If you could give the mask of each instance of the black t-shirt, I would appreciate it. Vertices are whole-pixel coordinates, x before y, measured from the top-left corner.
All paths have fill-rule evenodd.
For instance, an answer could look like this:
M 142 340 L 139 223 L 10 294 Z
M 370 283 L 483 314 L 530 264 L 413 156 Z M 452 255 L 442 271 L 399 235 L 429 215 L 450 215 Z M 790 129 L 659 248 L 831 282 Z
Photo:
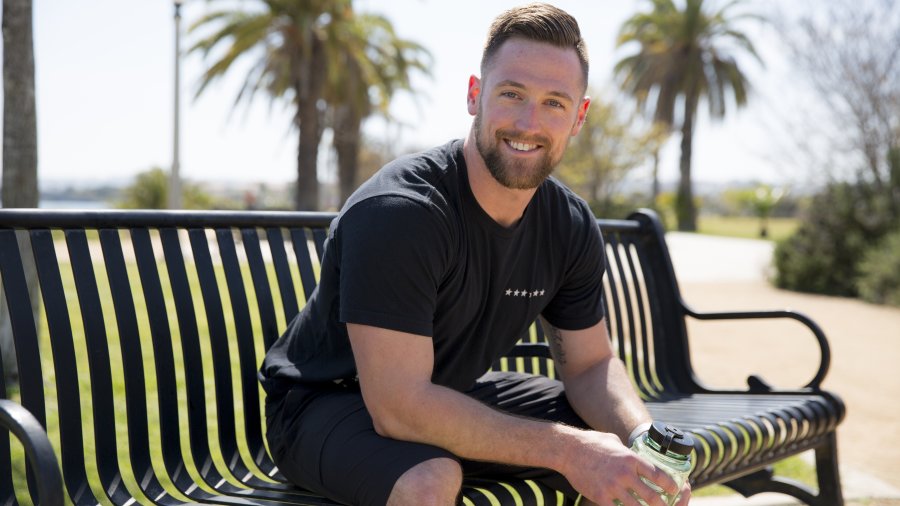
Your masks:
M 464 391 L 525 334 L 529 326 L 540 314 L 557 328 L 575 330 L 590 327 L 603 319 L 602 283 L 605 256 L 600 232 L 586 203 L 552 177 L 539 187 L 517 225 L 507 229 L 496 223 L 478 204 L 468 183 L 461 139 L 426 152 L 401 158 L 385 166 L 350 198 L 332 225 L 325 247 L 320 283 L 308 303 L 266 355 L 259 376 L 269 394 L 294 382 L 318 382 L 355 377 L 356 370 L 345 323 L 363 324 L 431 337 L 434 343 L 433 383 Z

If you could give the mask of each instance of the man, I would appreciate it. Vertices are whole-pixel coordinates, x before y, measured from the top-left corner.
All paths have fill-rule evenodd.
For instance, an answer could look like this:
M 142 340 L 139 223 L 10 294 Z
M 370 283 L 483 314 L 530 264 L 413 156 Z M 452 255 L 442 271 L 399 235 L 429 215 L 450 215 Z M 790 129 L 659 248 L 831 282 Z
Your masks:
M 464 476 L 521 477 L 542 481 L 574 497 L 579 493 L 593 503 L 638 505 L 633 493 L 655 506 L 665 504 L 639 477 L 645 476 L 673 494 L 678 492 L 668 476 L 636 457 L 624 443 L 651 419 L 633 389 L 621 362 L 612 354 L 602 308 L 603 244 L 588 205 L 549 176 L 561 158 L 570 137 L 578 134 L 588 110 L 586 49 L 574 18 L 551 5 L 533 4 L 504 13 L 493 23 L 482 59 L 481 78 L 470 76 L 466 101 L 475 121 L 467 138 L 389 163 L 351 197 L 330 229 L 318 290 L 266 357 L 259 375 L 267 392 L 268 440 L 276 463 L 288 480 L 344 503 L 404 505 L 455 504 Z M 519 373 L 485 373 L 495 359 L 506 352 L 538 316 L 542 317 L 562 382 Z

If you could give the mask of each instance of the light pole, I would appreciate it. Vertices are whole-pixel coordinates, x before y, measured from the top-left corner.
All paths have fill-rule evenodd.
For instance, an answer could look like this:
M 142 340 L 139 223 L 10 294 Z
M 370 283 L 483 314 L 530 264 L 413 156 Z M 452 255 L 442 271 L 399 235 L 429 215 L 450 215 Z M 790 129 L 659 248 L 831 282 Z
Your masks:
M 184 0 L 173 0 L 174 4 L 175 43 L 174 74 L 174 99 L 173 158 L 169 182 L 168 201 L 168 207 L 171 209 L 179 209 L 183 207 L 181 190 L 179 140 L 180 133 L 180 36 L 181 6 Z

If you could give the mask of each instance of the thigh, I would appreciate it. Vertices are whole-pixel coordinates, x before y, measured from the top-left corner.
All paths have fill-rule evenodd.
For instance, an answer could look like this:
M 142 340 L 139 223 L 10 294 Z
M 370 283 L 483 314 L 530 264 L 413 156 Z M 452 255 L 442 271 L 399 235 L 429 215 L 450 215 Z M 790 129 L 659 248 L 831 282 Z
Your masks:
M 524 373 L 495 371 L 487 373 L 481 377 L 467 394 L 502 411 L 515 415 L 562 423 L 581 428 L 589 428 L 587 424 L 579 417 L 567 400 L 562 382 L 543 376 Z
M 268 425 L 273 432 L 268 437 L 275 462 L 288 480 L 302 487 L 342 503 L 365 505 L 385 505 L 395 483 L 404 472 L 421 463 L 434 458 L 457 458 L 445 450 L 432 446 L 384 438 L 375 432 L 371 417 L 366 409 L 358 388 L 328 387 L 313 389 L 301 386 L 290 390 L 279 407 L 272 409 Z

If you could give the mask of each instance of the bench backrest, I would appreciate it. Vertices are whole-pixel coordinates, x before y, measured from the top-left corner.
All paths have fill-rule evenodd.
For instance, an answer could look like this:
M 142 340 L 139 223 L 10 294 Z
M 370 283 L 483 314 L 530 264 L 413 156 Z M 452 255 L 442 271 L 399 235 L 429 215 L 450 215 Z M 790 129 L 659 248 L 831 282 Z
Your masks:
M 261 391 L 255 375 L 263 355 L 314 290 L 326 234 L 333 213 L 78 211 L 0 210 L 0 282 L 14 338 L 19 375 L 17 393 L 0 382 L 0 395 L 20 401 L 45 427 L 58 428 L 57 444 L 68 492 L 76 504 L 96 503 L 102 495 L 120 499 L 136 492 L 128 483 L 139 483 L 146 496 L 164 493 L 163 482 L 170 481 L 180 488 L 200 479 L 215 484 L 232 473 L 278 476 L 264 445 Z M 606 301 L 612 338 L 643 396 L 651 398 L 669 394 L 690 376 L 678 291 L 658 221 L 652 213 L 638 213 L 624 221 L 600 220 L 607 243 Z M 518 350 L 499 367 L 553 374 L 539 330 L 532 334 L 533 343 Z M 24 474 L 21 455 L 4 435 L 0 439 L 0 503 L 8 503 L 15 489 L 12 476 Z M 32 301 L 41 301 L 37 320 L 32 315 Z M 95 486 L 84 488 L 88 475 Z

